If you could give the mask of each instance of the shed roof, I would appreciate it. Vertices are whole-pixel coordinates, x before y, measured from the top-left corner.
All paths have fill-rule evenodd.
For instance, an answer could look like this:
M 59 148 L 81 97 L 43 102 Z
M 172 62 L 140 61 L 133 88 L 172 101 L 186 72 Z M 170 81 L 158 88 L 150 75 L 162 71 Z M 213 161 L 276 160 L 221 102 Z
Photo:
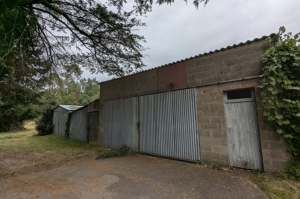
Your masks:
M 70 111 L 76 110 L 84 106 L 72 105 L 58 105 L 58 106 Z
M 135 75 L 141 73 L 153 70 L 174 64 L 186 61 L 191 59 L 216 53 L 222 51 L 223 51 L 234 48 L 241 46 L 242 46 L 253 43 L 264 40 L 269 37 L 273 37 L 277 35 L 274 33 L 273 33 L 268 36 L 263 36 L 260 38 L 256 38 L 252 40 L 249 40 L 245 42 L 241 42 L 238 44 L 233 44 L 235 45 L 224 47 L 226 48 L 217 49 L 213 51 L 208 52 L 201 54 L 196 55 L 185 59 L 179 60 L 175 62 L 170 63 L 156 67 L 146 70 L 140 71 L 126 76 L 110 79 L 112 80 L 108 80 L 100 82 L 99 83 L 99 84 L 108 82 L 112 81 L 126 77 Z

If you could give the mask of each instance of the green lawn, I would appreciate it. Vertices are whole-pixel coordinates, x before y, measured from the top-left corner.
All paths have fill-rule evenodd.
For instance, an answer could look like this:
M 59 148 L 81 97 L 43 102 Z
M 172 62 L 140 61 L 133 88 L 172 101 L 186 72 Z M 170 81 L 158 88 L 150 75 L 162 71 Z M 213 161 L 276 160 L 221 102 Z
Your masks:
M 280 177 L 275 173 L 261 173 L 263 174 L 258 174 L 252 179 L 266 195 L 267 196 L 272 199 L 300 199 L 300 182 L 291 180 L 284 179 Z
M 2 176 L 29 171 L 33 169 L 42 169 L 45 167 L 53 166 L 62 164 L 64 162 L 76 159 L 82 157 L 91 155 L 96 157 L 99 146 L 92 146 L 84 142 L 74 140 L 66 139 L 62 137 L 53 134 L 44 136 L 38 136 L 35 130 L 35 124 L 32 122 L 25 124 L 25 130 L 14 132 L 0 133 L 0 175 Z

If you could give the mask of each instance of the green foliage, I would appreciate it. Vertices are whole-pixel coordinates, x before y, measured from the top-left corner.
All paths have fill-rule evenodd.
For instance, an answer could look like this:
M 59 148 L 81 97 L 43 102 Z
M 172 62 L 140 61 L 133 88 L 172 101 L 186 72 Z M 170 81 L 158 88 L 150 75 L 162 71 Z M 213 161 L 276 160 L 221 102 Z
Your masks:
M 290 144 L 291 150 L 295 157 L 299 157 L 300 147 L 300 100 L 300 47 L 297 45 L 299 33 L 292 37 L 291 33 L 285 34 L 283 38 L 282 35 L 285 30 L 282 27 L 278 36 L 278 43 L 266 52 L 263 58 L 264 65 L 261 76 L 259 88 L 261 89 L 262 100 L 264 104 L 264 115 L 268 121 L 272 123 L 278 133 L 284 136 Z
M 145 48 L 139 43 L 144 42 L 144 37 L 135 34 L 134 31 L 137 27 L 145 25 L 137 18 L 133 12 L 126 12 L 122 10 L 114 12 L 108 7 L 113 6 L 110 2 L 71 0 L 58 1 L 44 0 L 0 0 L 0 33 L 0 37 L 7 38 L 4 44 L 9 50 L 4 51 L 7 53 L 11 49 L 17 53 L 21 52 L 13 47 L 16 45 L 24 46 L 28 51 L 22 51 L 27 55 L 22 58 L 29 59 L 37 59 L 50 61 L 53 71 L 57 72 L 59 66 L 77 64 L 87 68 L 93 73 L 98 72 L 105 72 L 116 75 L 121 76 L 143 66 L 142 60 L 143 56 L 141 52 Z M 11 33 L 9 29 L 2 31 L 1 28 L 7 26 L 12 28 L 17 33 L 11 41 Z M 30 67 L 34 68 L 39 67 L 40 63 L 35 63 Z
M 47 103 L 50 99 L 55 100 L 57 104 L 85 105 L 99 98 L 100 94 L 100 87 L 96 79 L 84 78 L 81 77 L 82 71 L 78 65 L 74 65 L 70 66 L 64 66 L 62 71 L 58 74 L 50 74 L 48 80 L 48 86 L 44 90 L 42 95 L 40 99 L 41 104 Z
M 212 167 L 212 169 L 221 170 L 221 166 L 217 164 L 213 164 Z
M 285 33 L 285 28 L 281 27 L 277 37 L 270 41 L 275 43 L 274 47 L 267 50 L 263 58 L 264 65 L 260 79 L 260 83 L 259 87 L 261 90 L 261 94 L 263 105 L 263 113 L 267 121 L 271 123 L 278 133 L 284 137 L 287 141 L 294 159 L 296 161 L 300 160 L 300 58 L 299 33 L 293 36 L 292 33 Z M 295 168 L 295 165 L 288 168 L 292 168 L 289 173 L 294 172 L 294 176 L 298 176 L 299 174 Z
M 39 92 L 37 92 L 37 88 L 41 87 L 42 83 L 45 79 L 45 74 L 49 69 L 49 62 L 42 57 L 43 52 L 32 27 L 34 23 L 34 19 L 30 16 L 24 17 L 26 11 L 15 9 L 6 9 L 6 6 L 9 7 L 13 6 L 16 1 L 6 1 L 0 0 L 0 89 L 0 132 L 5 131 L 11 131 L 17 129 L 22 128 L 24 121 L 33 119 L 36 116 L 35 105 L 39 96 Z
M 119 149 L 113 150 L 102 150 L 104 149 L 99 150 L 99 153 L 97 157 L 95 158 L 98 159 L 102 159 L 114 157 L 120 157 L 133 154 L 133 150 L 132 152 L 129 147 L 125 145 L 121 146 Z
M 69 139 L 70 131 L 70 124 L 73 112 L 74 111 L 69 111 L 68 114 L 68 118 L 67 119 L 65 133 L 64 137 L 65 139 Z
M 89 143 L 90 128 L 90 122 L 89 124 L 90 120 L 90 115 L 91 114 L 87 113 L 87 118 L 86 131 L 87 133 L 86 138 L 86 142 Z
M 41 116 L 37 122 L 36 129 L 38 133 L 38 135 L 45 135 L 52 134 L 53 132 L 53 126 L 54 128 L 53 121 L 53 109 L 55 108 L 56 104 L 55 102 L 50 102 L 49 104 L 42 106 L 42 111 L 41 109 L 40 114 Z
M 286 170 L 280 170 L 278 171 L 278 175 L 282 178 L 288 180 L 296 180 L 300 181 L 300 161 L 299 159 L 293 158 L 290 162 Z

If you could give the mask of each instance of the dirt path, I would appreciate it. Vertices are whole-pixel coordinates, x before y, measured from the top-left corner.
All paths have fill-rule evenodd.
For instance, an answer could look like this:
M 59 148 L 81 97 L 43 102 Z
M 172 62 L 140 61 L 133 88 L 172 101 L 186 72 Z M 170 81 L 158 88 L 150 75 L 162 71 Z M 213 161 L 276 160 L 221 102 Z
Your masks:
M 44 171 L 20 175 L 3 179 L 0 178 L 0 198 L 14 199 L 21 198 L 59 198 L 82 199 L 80 198 L 93 199 L 119 199 L 129 199 L 138 198 L 142 199 L 155 198 L 155 199 L 174 198 L 265 198 L 263 194 L 250 182 L 246 171 L 222 171 L 214 170 L 195 164 L 160 158 L 138 154 L 120 158 L 114 158 L 102 160 L 94 160 L 94 157 L 88 157 L 67 163 L 57 168 Z

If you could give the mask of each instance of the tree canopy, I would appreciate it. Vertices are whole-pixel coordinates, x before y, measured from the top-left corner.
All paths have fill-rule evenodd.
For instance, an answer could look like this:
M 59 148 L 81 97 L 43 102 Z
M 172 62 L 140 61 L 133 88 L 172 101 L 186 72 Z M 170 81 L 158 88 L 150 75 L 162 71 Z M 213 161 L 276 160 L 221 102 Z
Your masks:
M 108 10 L 107 6 L 96 1 L 86 0 L 87 1 L 79 0 L 58 1 L 46 0 L 0 0 L 0 7 L 1 17 L 0 26 L 6 24 L 7 26 L 1 28 L 5 38 L 10 38 L 11 33 L 15 32 L 19 33 L 14 35 L 15 41 L 6 43 L 13 49 L 15 44 L 20 43 L 28 42 L 29 47 L 34 53 L 24 55 L 29 58 L 35 56 L 40 60 L 47 60 L 54 66 L 70 65 L 75 63 L 86 67 L 93 72 L 106 72 L 110 74 L 115 74 L 120 76 L 131 71 L 135 68 L 139 68 L 143 66 L 142 61 L 142 52 L 143 48 L 140 43 L 145 39 L 143 37 L 133 33 L 133 28 L 144 25 L 141 21 L 133 17 L 131 12 L 121 12 L 115 13 Z
M 108 0 L 105 4 L 95 0 L 0 0 L 0 28 L 3 38 L 7 38 L 7 41 L 3 44 L 7 45 L 6 54 L 0 54 L 0 57 L 5 57 L 12 53 L 15 45 L 21 44 L 23 48 L 30 48 L 31 53 L 23 52 L 28 59 L 33 57 L 39 61 L 49 61 L 54 66 L 58 66 L 76 64 L 86 67 L 92 72 L 104 72 L 121 76 L 143 66 L 142 60 L 143 56 L 142 52 L 144 49 L 141 43 L 145 41 L 143 36 L 134 33 L 134 29 L 144 25 L 140 20 L 136 18 L 136 13 L 142 14 L 151 11 L 153 0 L 135 0 L 134 5 L 131 11 L 123 11 L 123 5 L 128 2 L 125 0 Z M 202 1 L 206 4 L 209 0 L 194 0 L 193 3 L 197 8 Z M 158 0 L 156 3 L 160 4 L 167 3 L 173 3 L 175 0 Z M 111 7 L 117 8 L 117 11 L 113 12 Z
M 40 98 L 40 103 L 45 104 L 49 101 L 53 101 L 57 104 L 86 105 L 91 102 L 99 98 L 100 94 L 100 87 L 96 79 L 97 78 L 90 79 L 92 78 L 82 78 L 82 71 L 78 65 L 71 65 L 69 66 L 65 66 L 63 70 L 59 74 L 53 73 L 49 75 L 48 81 L 48 85 L 42 90 L 42 94 Z

